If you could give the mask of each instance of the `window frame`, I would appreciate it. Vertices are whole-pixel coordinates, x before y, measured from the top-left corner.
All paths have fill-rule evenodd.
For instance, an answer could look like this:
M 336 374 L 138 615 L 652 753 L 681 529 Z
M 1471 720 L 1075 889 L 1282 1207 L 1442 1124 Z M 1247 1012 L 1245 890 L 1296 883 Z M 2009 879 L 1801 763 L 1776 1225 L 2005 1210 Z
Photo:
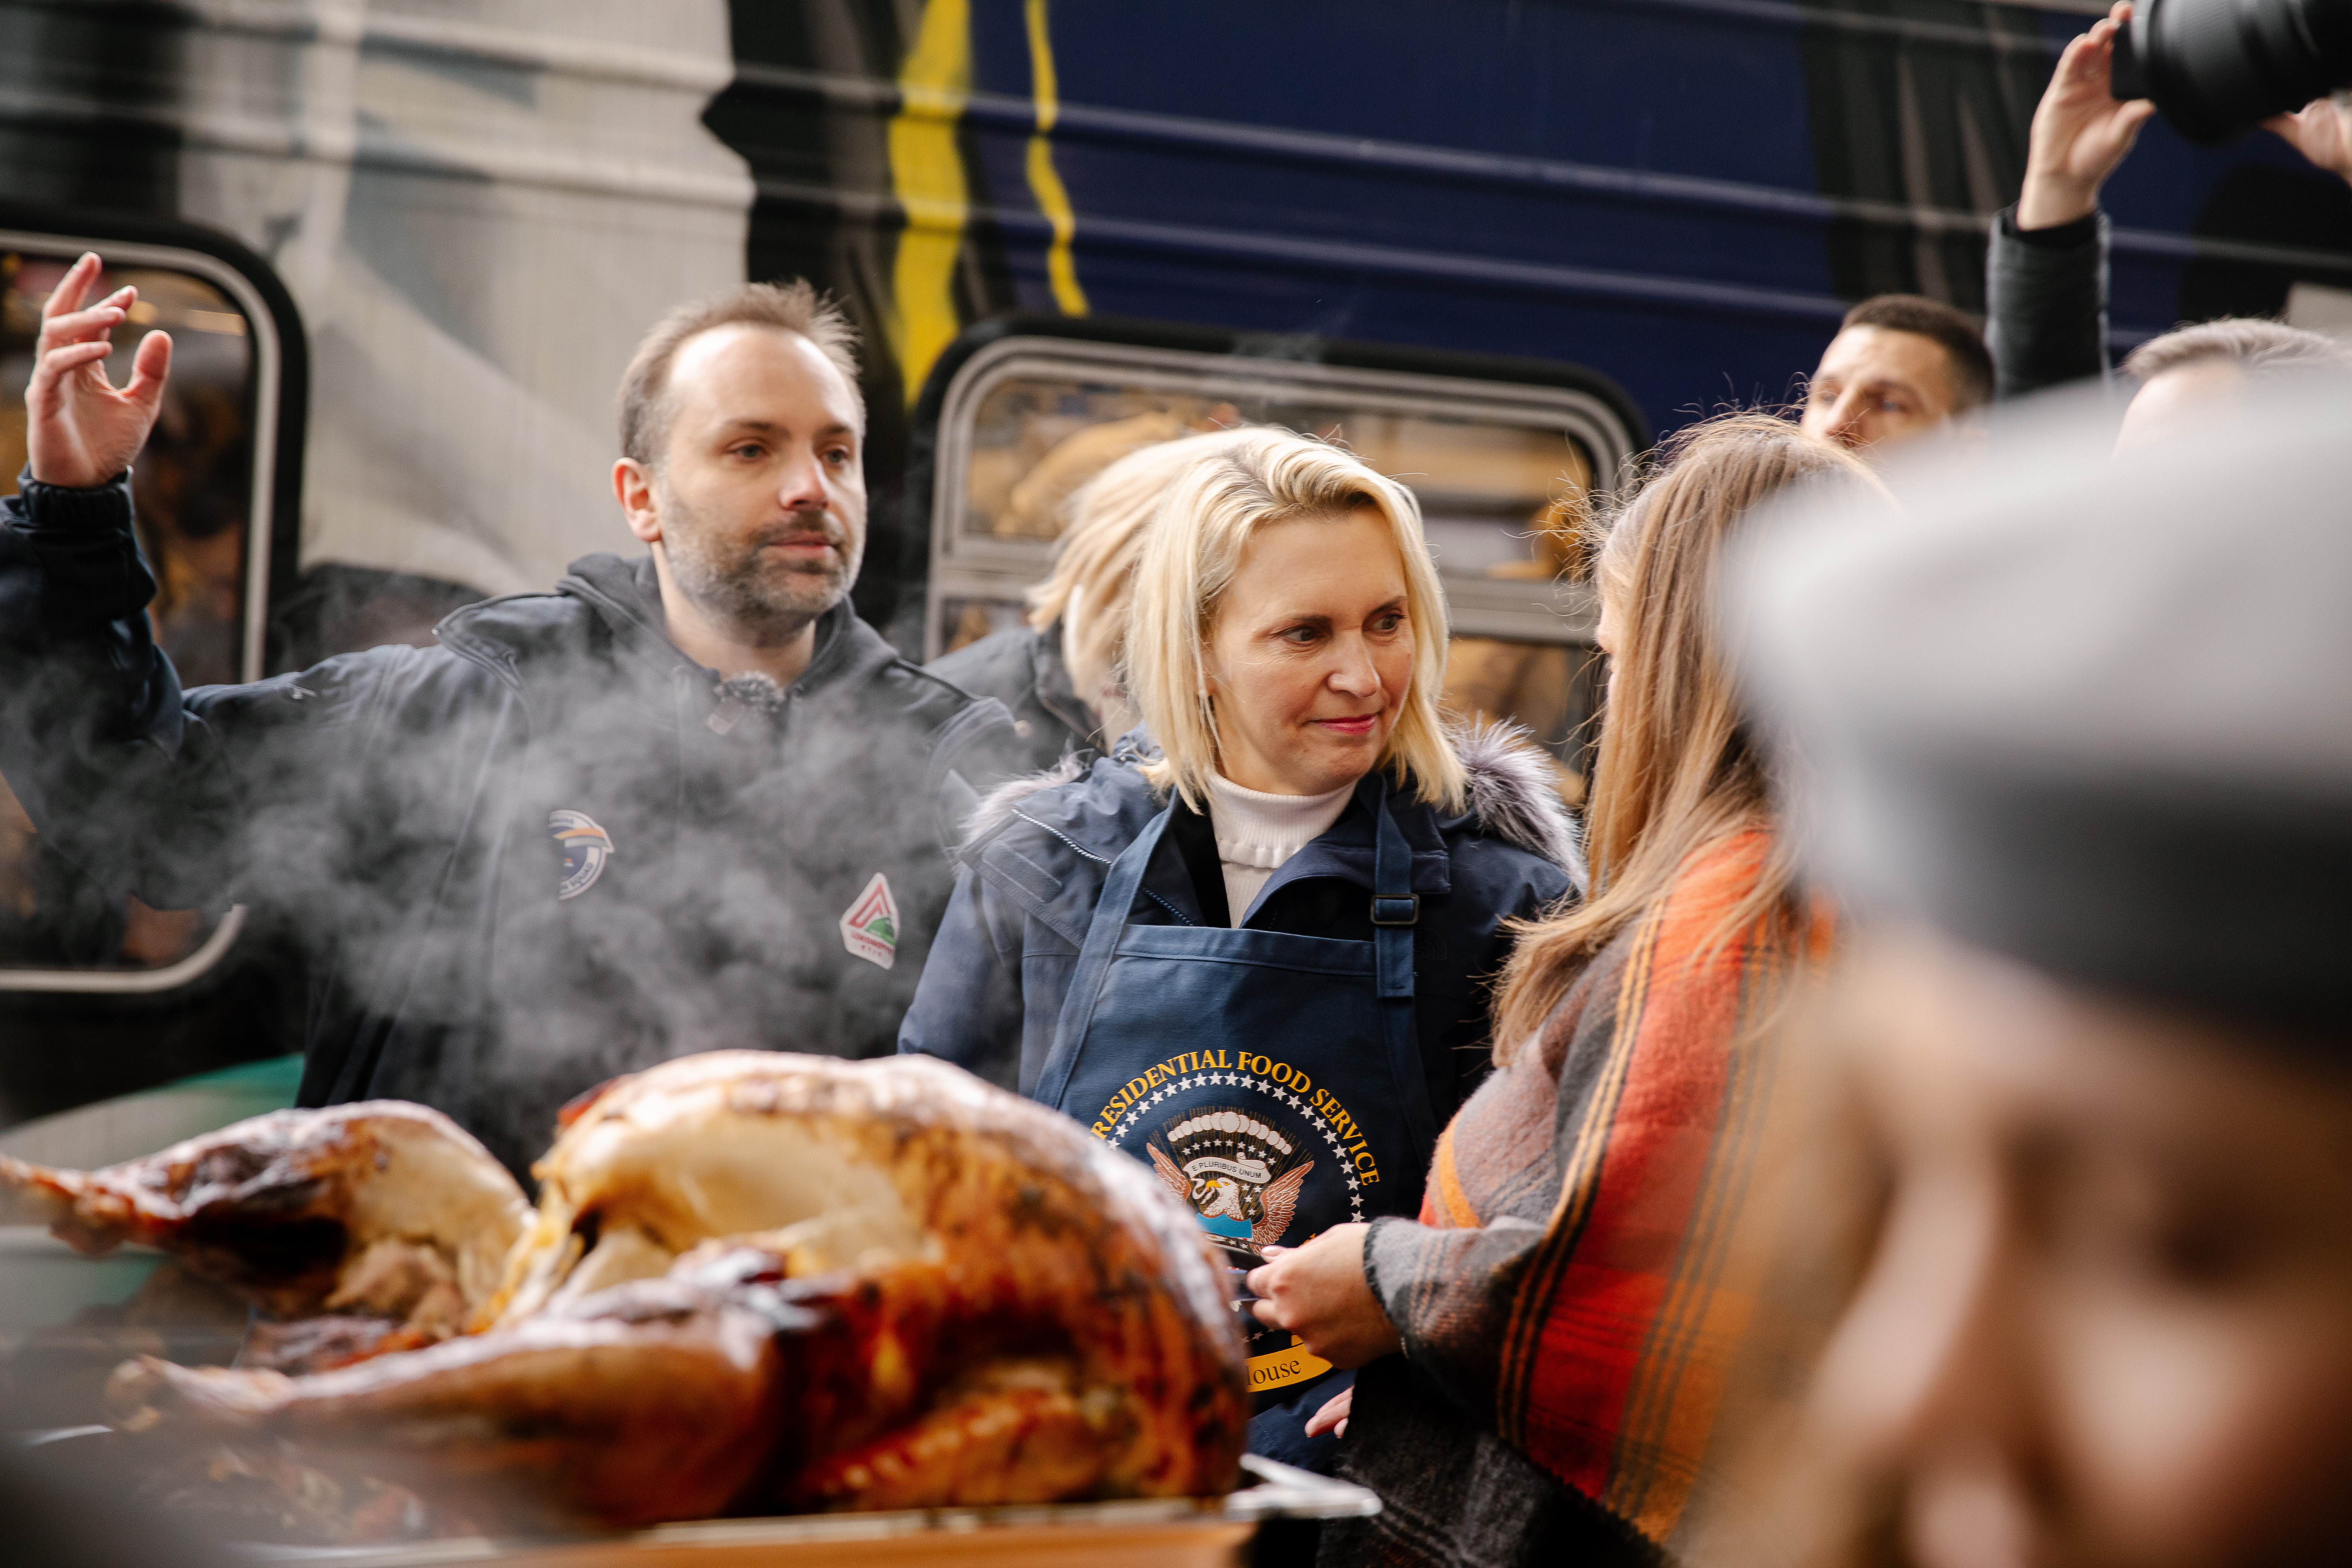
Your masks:
M 219 288 L 245 317 L 253 353 L 252 479 L 247 522 L 238 668 L 240 680 L 256 681 L 268 673 L 271 594 L 289 587 L 296 577 L 308 390 L 308 342 L 302 320 L 289 290 L 267 260 L 226 234 L 182 222 L 0 202 L 0 248 L 68 256 L 95 250 L 108 265 L 176 269 Z M 157 996 L 194 984 L 218 968 L 246 929 L 248 910 L 242 904 L 230 906 L 193 953 L 152 970 L 0 969 L 0 994 Z
M 1010 318 L 975 327 L 943 357 L 919 409 L 917 461 L 907 489 L 926 542 L 919 633 L 923 658 L 937 658 L 945 645 L 947 600 L 1015 601 L 1049 569 L 1054 542 L 1002 540 L 965 532 L 967 474 L 977 413 L 992 390 L 1013 378 L 1088 379 L 1199 396 L 1332 401 L 1384 413 L 1459 418 L 1490 414 L 1496 422 L 1558 429 L 1591 457 L 1596 491 L 1621 484 L 1647 440 L 1647 430 L 1629 398 L 1604 377 L 1575 366 L 1308 340 L 1275 340 L 1096 319 Z M 1570 646 L 1590 646 L 1599 610 L 1588 584 L 1444 575 L 1452 634 Z

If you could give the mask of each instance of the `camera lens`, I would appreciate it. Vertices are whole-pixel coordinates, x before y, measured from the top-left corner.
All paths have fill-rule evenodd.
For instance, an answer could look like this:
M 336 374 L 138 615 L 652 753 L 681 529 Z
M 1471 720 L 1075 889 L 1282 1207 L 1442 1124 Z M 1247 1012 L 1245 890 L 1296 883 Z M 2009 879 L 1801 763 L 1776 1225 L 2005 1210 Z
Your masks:
M 2137 0 L 2128 29 L 2116 38 L 2114 92 L 2118 99 L 2149 96 L 2174 127 L 2196 142 L 2216 143 L 2277 113 L 2289 111 L 2352 81 L 2352 0 Z

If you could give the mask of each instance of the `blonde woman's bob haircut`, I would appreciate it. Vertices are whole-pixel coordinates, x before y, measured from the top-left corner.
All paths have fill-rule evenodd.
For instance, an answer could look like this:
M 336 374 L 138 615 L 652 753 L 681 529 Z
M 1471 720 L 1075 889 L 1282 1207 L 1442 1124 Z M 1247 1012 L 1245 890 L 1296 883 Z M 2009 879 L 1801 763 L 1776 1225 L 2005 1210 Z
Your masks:
M 1218 756 L 1217 722 L 1206 670 L 1206 652 L 1221 604 L 1253 536 L 1266 525 L 1301 520 L 1338 521 L 1357 510 L 1370 510 L 1385 521 L 1402 566 L 1413 651 L 1411 686 L 1382 756 L 1375 762 L 1422 800 L 1453 814 L 1465 809 L 1466 772 L 1437 716 L 1449 639 L 1445 601 L 1412 494 L 1338 446 L 1286 431 L 1261 428 L 1239 432 L 1227 450 L 1201 460 L 1170 485 L 1148 534 L 1130 590 L 1126 688 L 1162 753 L 1145 772 L 1158 790 L 1174 789 L 1194 810 L 1202 809 Z

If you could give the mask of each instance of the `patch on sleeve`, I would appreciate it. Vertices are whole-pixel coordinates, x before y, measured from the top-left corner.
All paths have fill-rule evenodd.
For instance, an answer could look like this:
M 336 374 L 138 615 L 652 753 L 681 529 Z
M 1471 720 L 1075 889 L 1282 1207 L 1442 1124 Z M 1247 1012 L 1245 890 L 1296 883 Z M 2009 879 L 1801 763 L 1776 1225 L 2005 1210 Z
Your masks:
M 885 875 L 877 871 L 839 922 L 846 952 L 887 970 L 893 966 L 898 938 L 898 911 Z
M 607 860 L 617 854 L 611 837 L 601 826 L 583 812 L 561 808 L 550 813 L 547 828 L 562 854 L 562 869 L 557 892 L 559 901 L 571 900 L 587 891 L 597 881 Z

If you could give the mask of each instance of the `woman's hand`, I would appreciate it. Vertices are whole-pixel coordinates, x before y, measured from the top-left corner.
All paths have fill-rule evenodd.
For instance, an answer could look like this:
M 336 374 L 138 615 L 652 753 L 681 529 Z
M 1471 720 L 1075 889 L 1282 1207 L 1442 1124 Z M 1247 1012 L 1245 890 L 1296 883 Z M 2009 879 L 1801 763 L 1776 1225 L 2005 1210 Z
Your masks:
M 1306 1425 L 1304 1434 L 1311 1437 L 1329 1430 L 1341 1438 L 1345 1436 L 1351 1414 L 1354 1386 L 1351 1381 L 1349 1385 L 1323 1405 Z
M 2110 14 L 2067 45 L 2032 120 L 2026 173 L 2014 222 L 2021 231 L 2053 227 L 2081 219 L 2096 210 L 2099 188 L 2127 154 L 2156 106 L 2147 99 L 2118 102 L 2111 96 L 2113 37 L 2130 20 L 2130 5 L 2116 4 Z
M 1245 1284 L 1259 1299 L 1251 1309 L 1261 1322 L 1297 1333 L 1308 1352 L 1341 1368 L 1358 1367 L 1400 1349 L 1401 1339 L 1365 1280 L 1363 1250 L 1369 1225 L 1355 1223 L 1336 1226 L 1298 1248 L 1265 1247 L 1268 1262 L 1247 1274 Z

